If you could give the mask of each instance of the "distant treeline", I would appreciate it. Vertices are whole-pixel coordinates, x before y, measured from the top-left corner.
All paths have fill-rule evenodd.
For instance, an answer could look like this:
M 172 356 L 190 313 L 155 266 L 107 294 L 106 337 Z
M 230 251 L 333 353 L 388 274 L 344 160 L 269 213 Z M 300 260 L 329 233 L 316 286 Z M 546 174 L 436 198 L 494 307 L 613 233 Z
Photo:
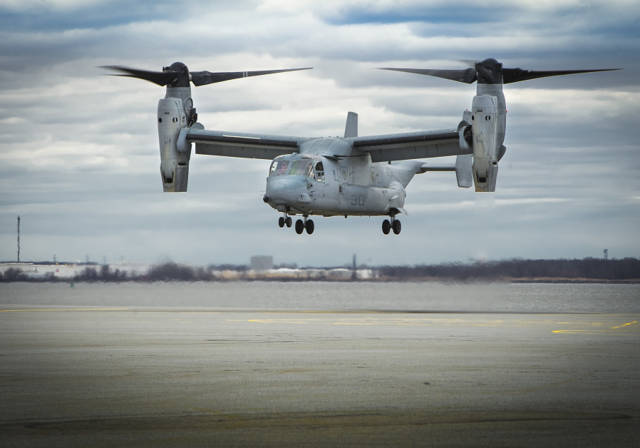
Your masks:
M 640 281 L 640 259 L 630 258 L 609 260 L 592 258 L 570 260 L 566 259 L 554 260 L 525 260 L 519 259 L 485 262 L 455 263 L 432 265 L 368 267 L 358 267 L 370 269 L 376 272 L 372 280 L 392 281 L 423 280 L 466 281 L 480 280 L 531 281 L 578 281 L 582 280 L 601 281 Z M 78 274 L 72 278 L 60 278 L 51 273 L 41 277 L 32 277 L 18 269 L 11 268 L 0 274 L 0 281 L 6 282 L 17 281 L 40 282 L 44 281 L 109 282 L 136 281 L 213 281 L 221 278 L 214 273 L 224 270 L 246 272 L 249 267 L 240 265 L 223 265 L 203 267 L 194 267 L 170 262 L 152 266 L 146 273 L 132 275 L 106 265 L 88 265 Z
M 402 266 L 387 266 L 378 268 L 380 275 L 392 279 L 402 280 L 428 278 L 433 278 L 451 280 L 463 280 L 484 279 L 488 280 L 511 279 L 583 279 L 606 280 L 623 280 L 640 279 L 640 260 L 635 258 L 629 258 L 610 260 L 591 258 L 584 259 L 532 260 L 517 259 L 487 262 L 459 263 L 432 265 Z
M 58 277 L 53 272 L 49 272 L 42 276 L 36 277 L 32 276 L 18 268 L 9 268 L 4 273 L 0 273 L 0 281 L 8 282 L 15 281 L 44 282 L 69 281 L 69 280 L 80 281 L 102 281 L 113 282 L 133 280 L 139 277 L 129 277 L 127 272 L 117 269 L 113 270 L 107 265 L 102 265 L 90 264 L 82 270 L 82 272 L 71 279 Z M 52 263 L 42 263 L 43 265 Z
M 109 265 L 99 265 L 91 264 L 86 267 L 78 274 L 71 278 L 61 278 L 50 272 L 40 277 L 34 277 L 16 268 L 7 269 L 4 274 L 0 273 L 0 281 L 8 282 L 15 281 L 46 282 L 56 281 L 99 282 L 146 281 L 210 281 L 215 280 L 213 270 L 224 269 L 242 271 L 249 269 L 245 266 L 227 265 L 211 266 L 207 268 L 190 266 L 170 262 L 152 266 L 146 273 L 133 275 L 118 269 L 113 270 Z

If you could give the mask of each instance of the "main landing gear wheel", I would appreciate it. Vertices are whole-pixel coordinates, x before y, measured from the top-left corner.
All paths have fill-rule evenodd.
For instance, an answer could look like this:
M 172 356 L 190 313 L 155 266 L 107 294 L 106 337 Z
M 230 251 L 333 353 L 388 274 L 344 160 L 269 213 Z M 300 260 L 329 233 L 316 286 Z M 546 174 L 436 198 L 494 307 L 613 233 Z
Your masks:
M 397 235 L 400 234 L 401 230 L 401 223 L 399 220 L 395 219 L 394 220 L 393 216 L 391 220 L 385 219 L 382 223 L 382 231 L 385 235 L 389 234 L 392 229 L 393 233 Z
M 278 222 L 278 226 L 281 228 L 283 228 L 285 224 L 285 220 L 286 221 L 284 217 L 279 217 Z
M 290 228 L 292 225 L 292 218 L 289 216 L 287 216 L 285 220 L 285 223 L 288 228 Z
M 297 234 L 302 234 L 305 228 L 305 224 L 302 220 L 298 219 L 295 224 L 295 230 Z
M 401 222 L 398 220 L 393 220 L 392 225 L 393 232 L 397 235 L 400 234 L 401 230 Z
M 314 229 L 314 224 L 313 220 L 309 219 L 305 221 L 304 226 L 306 230 L 307 234 L 311 235 L 313 233 Z

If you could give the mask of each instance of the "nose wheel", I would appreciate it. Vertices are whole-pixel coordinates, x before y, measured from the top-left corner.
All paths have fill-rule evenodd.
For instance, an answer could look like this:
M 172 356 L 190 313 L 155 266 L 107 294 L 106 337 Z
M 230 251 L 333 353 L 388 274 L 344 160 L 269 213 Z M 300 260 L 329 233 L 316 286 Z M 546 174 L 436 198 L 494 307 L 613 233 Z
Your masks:
M 401 230 L 401 224 L 400 220 L 398 220 L 392 217 L 391 220 L 387 219 L 384 220 L 382 224 L 382 231 L 385 235 L 389 234 L 392 229 L 393 233 L 397 235 L 400 234 Z
M 282 228 L 286 225 L 286 227 L 290 228 L 292 225 L 292 218 L 289 216 L 280 216 L 278 220 L 278 225 L 281 229 Z

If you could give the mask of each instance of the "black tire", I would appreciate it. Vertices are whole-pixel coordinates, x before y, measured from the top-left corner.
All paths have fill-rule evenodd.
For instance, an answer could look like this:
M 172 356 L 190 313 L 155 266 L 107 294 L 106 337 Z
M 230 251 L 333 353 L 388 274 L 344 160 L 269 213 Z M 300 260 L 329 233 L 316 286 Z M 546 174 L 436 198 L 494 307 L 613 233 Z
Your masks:
M 283 217 L 279 217 L 278 222 L 278 226 L 281 228 L 283 228 L 285 224 L 285 218 Z
M 307 234 L 311 235 L 313 233 L 314 229 L 314 224 L 313 220 L 309 219 L 305 222 L 305 227 Z
M 391 229 L 391 222 L 390 224 L 389 220 L 385 219 L 382 223 L 382 230 L 383 234 L 388 235 Z
M 392 227 L 394 234 L 398 235 L 401 231 L 401 222 L 398 220 L 394 220 L 392 224 Z
M 297 234 L 302 234 L 304 230 L 305 226 L 303 221 L 299 219 L 298 219 L 295 224 L 295 230 Z
M 285 220 L 285 223 L 288 228 L 290 228 L 292 225 L 292 218 L 289 216 L 287 216 Z

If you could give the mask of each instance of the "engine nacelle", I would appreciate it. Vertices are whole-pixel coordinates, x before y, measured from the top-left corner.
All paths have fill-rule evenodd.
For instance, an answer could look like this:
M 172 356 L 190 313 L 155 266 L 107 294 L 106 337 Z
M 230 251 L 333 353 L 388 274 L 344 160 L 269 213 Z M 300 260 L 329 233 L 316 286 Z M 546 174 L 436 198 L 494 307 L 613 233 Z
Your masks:
M 177 145 L 177 141 L 180 130 L 188 125 L 187 117 L 185 111 L 182 100 L 174 97 L 168 97 L 159 100 L 158 107 L 158 126 L 159 142 L 161 162 L 160 168 L 164 192 L 183 192 L 187 191 L 188 178 L 190 154 L 189 150 L 178 151 Z
M 486 95 L 479 95 L 474 97 L 472 105 L 473 156 L 473 174 L 476 192 L 491 192 L 495 191 L 498 168 L 499 153 L 501 142 L 499 143 L 497 138 L 498 124 L 498 102 L 496 96 Z

